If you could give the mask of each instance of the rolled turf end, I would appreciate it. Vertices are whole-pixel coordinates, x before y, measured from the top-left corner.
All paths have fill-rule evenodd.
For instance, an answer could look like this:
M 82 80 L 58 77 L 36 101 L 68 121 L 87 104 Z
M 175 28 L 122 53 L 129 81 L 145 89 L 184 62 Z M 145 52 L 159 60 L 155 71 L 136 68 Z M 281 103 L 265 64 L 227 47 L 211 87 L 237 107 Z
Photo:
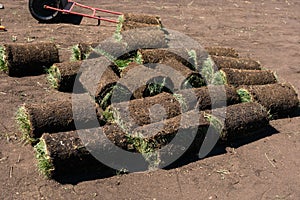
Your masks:
M 33 144 L 37 142 L 38 140 L 34 138 L 30 137 L 31 128 L 31 124 L 30 122 L 28 113 L 24 105 L 20 107 L 19 108 L 17 111 L 16 116 L 15 118 L 17 123 L 19 127 L 19 129 L 22 133 L 22 140 L 26 142 L 27 143 Z
M 71 47 L 73 48 L 71 50 L 72 52 L 70 60 L 72 61 L 76 61 L 81 60 L 81 54 L 80 49 L 78 44 Z
M 6 59 L 5 47 L 4 46 L 0 46 L 0 71 L 2 71 L 7 72 L 8 70 L 8 63 Z
M 152 171 L 153 170 L 158 169 L 159 165 L 161 161 L 158 154 L 155 150 L 156 150 L 158 145 L 158 141 L 150 141 L 145 138 L 142 137 L 144 136 L 137 134 L 138 135 L 126 134 L 126 137 L 129 144 L 140 153 L 141 153 L 144 158 L 148 163 L 148 170 Z
M 224 127 L 224 123 L 222 122 L 216 117 L 211 114 L 205 113 L 204 116 L 210 123 L 210 124 L 219 134 L 221 139 L 224 139 L 226 136 L 226 134 L 222 131 Z
M 54 167 L 51 161 L 51 159 L 49 155 L 47 153 L 46 145 L 44 140 L 42 138 L 38 144 L 34 146 L 35 154 L 35 156 L 37 160 L 37 164 L 39 172 L 49 178 L 53 175 Z
M 201 74 L 205 79 L 207 84 L 218 85 L 222 85 L 227 84 L 227 81 L 225 73 L 221 71 L 215 71 L 215 64 L 210 55 L 205 61 L 204 60 L 202 71 L 201 69 Z
M 212 85 L 223 85 L 227 84 L 226 74 L 222 71 L 217 71 L 217 72 L 213 74 L 213 78 L 211 82 Z
M 48 73 L 47 79 L 49 83 L 52 88 L 57 89 L 59 88 L 59 83 L 61 79 L 61 75 L 59 70 L 55 64 L 53 65 L 47 70 L 47 75 Z
M 238 96 L 239 94 L 240 100 L 242 103 L 253 102 L 253 99 L 250 93 L 245 89 L 238 89 L 237 92 Z

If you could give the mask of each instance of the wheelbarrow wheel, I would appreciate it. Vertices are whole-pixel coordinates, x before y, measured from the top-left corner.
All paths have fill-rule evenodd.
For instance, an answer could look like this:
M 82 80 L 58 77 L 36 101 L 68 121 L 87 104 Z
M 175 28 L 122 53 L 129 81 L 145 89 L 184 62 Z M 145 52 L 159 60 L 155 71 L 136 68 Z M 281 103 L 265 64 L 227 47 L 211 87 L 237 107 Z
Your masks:
M 62 12 L 57 11 L 49 9 L 44 8 L 45 4 L 46 5 L 56 8 L 63 9 L 68 2 L 68 0 L 29 0 L 29 9 L 31 14 L 34 18 L 40 22 L 45 23 L 49 23 L 58 22 L 60 19 Z

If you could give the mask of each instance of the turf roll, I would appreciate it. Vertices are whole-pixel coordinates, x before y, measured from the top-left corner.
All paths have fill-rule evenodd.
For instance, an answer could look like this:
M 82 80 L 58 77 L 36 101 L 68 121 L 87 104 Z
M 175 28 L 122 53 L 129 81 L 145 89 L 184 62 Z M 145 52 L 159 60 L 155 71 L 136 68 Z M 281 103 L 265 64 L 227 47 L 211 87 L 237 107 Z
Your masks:
M 179 91 L 176 93 L 174 95 L 179 102 L 181 103 L 182 107 L 186 108 L 185 110 L 197 109 L 202 111 L 217 108 L 223 107 L 228 105 L 237 104 L 241 102 L 238 94 L 236 91 L 236 88 L 226 85 L 218 86 L 214 86 L 212 85 L 208 87 L 204 87 L 188 89 Z
M 34 147 L 36 153 L 36 157 L 38 162 L 38 167 L 40 172 L 49 178 L 54 178 L 68 174 L 76 173 L 81 172 L 98 169 L 98 170 L 102 170 L 107 168 L 95 158 L 94 158 L 86 148 L 80 139 L 76 131 L 72 131 L 68 132 L 62 132 L 54 134 L 45 133 L 41 138 L 39 143 Z
M 237 69 L 250 70 L 261 70 L 261 65 L 259 62 L 249 58 L 239 58 L 222 56 L 218 56 L 212 55 L 212 58 L 218 69 L 229 68 Z
M 142 14 L 132 13 L 124 13 L 123 18 L 123 19 L 125 23 L 129 21 L 131 21 L 141 23 L 149 24 L 160 25 L 161 27 L 161 18 L 158 16 Z
M 259 85 L 245 86 L 241 86 L 238 91 L 242 101 L 245 102 L 255 102 L 259 103 L 265 107 L 270 113 L 274 118 L 287 115 L 294 113 L 292 112 L 298 109 L 299 104 L 299 100 L 296 92 L 292 85 L 287 83 L 278 83 L 276 84 Z
M 138 49 L 153 48 L 167 48 L 168 46 L 165 33 L 162 29 L 153 27 L 147 27 L 140 29 L 134 29 L 122 32 L 122 33 L 117 31 L 114 36 L 102 42 L 95 48 L 93 52 L 98 54 L 103 55 L 114 61 L 114 60 L 128 58 L 132 52 L 136 52 Z
M 118 163 L 119 170 L 126 168 L 126 163 L 128 163 L 128 157 L 123 158 L 116 154 L 118 147 L 125 149 L 129 149 L 129 145 L 126 134 L 117 126 L 113 124 L 105 125 L 106 126 L 86 130 L 82 133 L 78 133 L 78 131 L 60 132 L 61 133 L 52 134 L 44 133 L 39 142 L 35 147 L 36 156 L 40 172 L 50 178 L 56 178 L 76 174 L 82 174 L 86 173 L 93 174 L 99 173 L 102 174 L 110 168 L 106 166 L 95 158 L 93 155 L 101 155 L 101 158 L 110 162 Z M 142 155 L 138 155 L 137 161 L 145 162 L 145 161 Z M 116 156 L 119 160 L 113 161 L 113 160 Z M 96 154 L 92 155 L 91 152 Z
M 221 107 L 233 104 L 240 103 L 240 99 L 235 88 L 228 86 L 211 86 L 210 88 L 206 87 L 197 88 L 182 90 L 174 94 L 166 93 L 164 92 L 155 96 L 132 100 L 128 102 L 115 103 L 109 106 L 107 110 L 113 114 L 114 119 L 124 130 L 129 131 L 133 130 L 135 127 L 157 122 L 162 120 L 171 118 L 193 109 L 204 110 Z
M 82 61 L 76 61 L 74 62 L 69 62 L 57 63 L 51 66 L 48 71 L 48 78 L 47 76 L 48 81 L 52 87 L 60 91 L 65 92 L 72 92 L 73 90 L 73 86 L 77 75 L 80 75 L 80 73 L 78 74 L 80 68 L 82 64 Z
M 131 50 L 135 50 L 149 48 L 162 48 L 167 47 L 167 42 L 166 38 L 165 33 L 162 29 L 154 27 L 148 27 L 140 29 L 139 29 L 122 32 L 122 37 L 121 41 L 126 44 L 128 45 L 128 49 Z
M 150 63 L 154 68 L 161 71 L 165 71 L 165 73 L 170 75 L 172 80 L 176 85 L 175 90 L 184 89 L 191 87 L 198 87 L 205 86 L 206 84 L 205 80 L 199 72 L 195 71 L 189 60 L 186 60 L 179 55 L 167 49 L 145 49 L 140 51 L 139 49 L 138 54 L 141 58 L 143 63 L 146 64 Z M 153 63 L 158 64 L 154 66 Z M 155 66 L 160 66 L 156 68 Z M 166 67 L 164 70 L 164 65 Z
M 58 50 L 55 44 L 51 43 L 37 43 L 33 44 L 4 44 L 0 49 L 0 70 L 7 72 L 9 76 L 19 77 L 31 75 L 38 75 L 46 72 L 45 68 L 46 69 L 55 63 L 59 63 L 59 55 Z
M 99 115 L 96 104 L 92 104 L 96 107 L 81 107 L 79 111 L 81 116 L 73 117 L 72 102 L 70 99 L 65 101 L 56 101 L 48 103 L 36 104 L 25 104 L 18 109 L 16 116 L 17 124 L 18 124 L 23 135 L 23 139 L 28 142 L 33 144 L 36 143 L 43 133 L 55 133 L 57 132 L 74 130 L 76 129 L 74 121 L 74 117 L 77 121 L 77 122 L 82 124 L 88 128 L 92 126 L 96 123 L 99 124 L 96 120 Z M 86 105 L 84 101 L 79 105 Z M 99 121 L 101 121 L 101 117 L 99 117 Z
M 250 102 L 248 103 L 242 103 L 233 105 L 223 108 L 215 109 L 212 113 L 208 113 L 206 116 L 207 118 L 212 124 L 218 132 L 220 136 L 220 141 L 230 141 L 235 140 L 240 138 L 249 137 L 253 134 L 258 132 L 264 128 L 269 125 L 269 115 L 266 109 L 259 103 Z
M 129 13 L 125 13 L 122 17 L 121 21 L 120 19 L 119 21 L 119 25 L 117 26 L 120 26 L 122 31 L 130 30 L 133 29 L 149 27 L 151 26 L 161 28 L 162 26 L 161 20 L 159 16 L 155 16 L 142 14 Z
M 143 125 L 157 122 L 166 119 L 174 117 L 181 114 L 181 105 L 172 94 L 166 93 L 164 92 L 152 97 L 148 97 L 141 99 L 137 99 L 126 102 L 116 103 L 110 105 L 107 110 L 113 114 L 114 121 L 127 132 L 131 131 L 138 126 L 142 126 Z
M 232 85 L 236 86 L 243 85 L 260 85 L 277 83 L 277 79 L 273 71 L 267 70 L 245 70 L 237 69 L 225 68 L 220 70 L 223 76 L 226 83 Z
M 209 128 L 210 123 L 205 116 L 204 111 L 198 112 L 196 110 L 192 110 L 169 119 L 166 119 L 162 121 L 138 127 L 131 133 L 130 137 L 138 136 L 146 141 L 151 145 L 153 149 L 160 149 L 171 142 L 173 140 L 177 133 L 183 131 L 184 134 L 180 136 L 182 140 L 186 139 L 190 139 L 189 137 L 193 138 L 197 135 L 190 135 L 193 133 L 200 133 L 197 139 L 203 139 L 205 135 L 205 131 Z M 197 147 L 201 147 L 201 143 L 198 143 Z
M 125 68 L 121 72 L 121 79 L 118 84 L 122 87 L 127 89 L 133 93 L 130 99 L 139 99 L 145 97 L 154 96 L 160 93 L 165 92 L 171 93 L 174 89 L 174 84 L 172 80 L 168 76 L 168 74 L 161 72 L 163 71 L 156 70 L 149 66 L 139 64 L 132 62 Z
M 233 48 L 226 47 L 212 46 L 210 47 L 205 47 L 206 51 L 208 51 L 209 55 L 218 56 L 223 56 L 227 57 L 238 58 L 239 56 L 238 52 Z
M 161 28 L 161 25 L 159 24 L 150 24 L 138 22 L 132 21 L 126 21 L 128 22 L 124 22 L 122 25 L 122 31 L 128 31 L 126 30 L 136 29 L 150 27 L 154 27 Z

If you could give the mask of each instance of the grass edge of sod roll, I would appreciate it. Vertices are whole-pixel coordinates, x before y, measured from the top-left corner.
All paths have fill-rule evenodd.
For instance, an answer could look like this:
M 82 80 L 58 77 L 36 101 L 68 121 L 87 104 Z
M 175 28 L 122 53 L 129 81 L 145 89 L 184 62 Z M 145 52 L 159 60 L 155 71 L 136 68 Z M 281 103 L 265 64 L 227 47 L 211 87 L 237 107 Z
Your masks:
M 81 56 L 81 52 L 79 46 L 79 44 L 75 44 L 77 45 L 73 45 L 71 48 L 71 52 L 72 52 L 70 59 L 70 61 L 75 61 L 82 60 Z
M 237 94 L 238 94 L 242 103 L 244 103 L 253 102 L 253 98 L 249 91 L 243 88 L 241 88 L 237 90 Z
M 25 104 L 21 105 L 23 106 L 20 106 L 16 113 L 15 118 L 16 121 L 18 126 L 19 126 L 19 130 L 21 131 L 22 135 L 22 141 L 25 141 L 23 142 L 33 144 L 35 143 L 39 140 L 31 137 L 30 138 L 31 127 L 31 123 L 29 117 L 29 115 L 26 109 Z
M 223 131 L 224 126 L 224 122 L 222 122 L 216 117 L 210 113 L 208 113 L 204 111 L 204 116 L 210 123 L 213 128 L 219 133 L 219 137 L 222 138 L 224 138 L 226 136 L 224 132 Z
M 6 53 L 5 48 L 4 46 L 0 46 L 0 71 L 7 72 L 8 70 L 8 61 L 6 59 Z
M 51 87 L 55 89 L 58 89 L 60 80 L 61 80 L 61 76 L 59 68 L 54 64 L 55 65 L 52 65 L 47 71 L 47 75 L 48 73 L 47 79 Z
M 155 140 L 153 140 L 151 141 L 146 138 L 142 138 L 144 137 L 142 135 L 134 134 L 135 135 L 127 133 L 125 134 L 126 138 L 129 145 L 132 145 L 132 148 L 142 155 L 147 162 L 149 163 L 148 168 L 149 170 L 156 169 L 158 168 L 161 161 L 159 157 L 159 155 L 155 148 L 156 147 L 158 142 Z
M 48 178 L 50 178 L 52 175 L 53 170 L 54 172 L 54 167 L 50 157 L 47 152 L 46 145 L 45 141 L 42 138 L 34 147 L 35 152 L 35 156 L 37 160 L 37 164 L 38 170 L 40 173 L 44 175 Z

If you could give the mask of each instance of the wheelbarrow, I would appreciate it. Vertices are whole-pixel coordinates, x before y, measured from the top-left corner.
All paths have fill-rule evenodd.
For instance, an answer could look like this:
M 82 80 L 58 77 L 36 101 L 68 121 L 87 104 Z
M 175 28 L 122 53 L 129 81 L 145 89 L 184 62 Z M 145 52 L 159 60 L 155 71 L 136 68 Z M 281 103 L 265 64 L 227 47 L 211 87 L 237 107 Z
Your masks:
M 100 12 L 115 15 L 121 15 L 124 13 L 97 8 L 96 8 L 78 3 L 72 0 L 29 0 L 29 9 L 32 16 L 37 20 L 42 23 L 54 23 L 63 21 L 67 17 L 75 19 L 76 17 L 77 24 L 80 23 L 82 18 L 85 17 L 94 19 L 98 20 L 98 25 L 100 25 L 100 22 L 103 21 L 114 23 L 118 23 L 118 20 L 111 19 L 102 17 L 96 14 Z M 75 7 L 79 7 L 91 11 L 91 14 L 86 14 L 79 12 L 73 11 Z

